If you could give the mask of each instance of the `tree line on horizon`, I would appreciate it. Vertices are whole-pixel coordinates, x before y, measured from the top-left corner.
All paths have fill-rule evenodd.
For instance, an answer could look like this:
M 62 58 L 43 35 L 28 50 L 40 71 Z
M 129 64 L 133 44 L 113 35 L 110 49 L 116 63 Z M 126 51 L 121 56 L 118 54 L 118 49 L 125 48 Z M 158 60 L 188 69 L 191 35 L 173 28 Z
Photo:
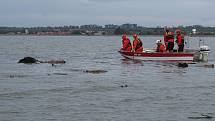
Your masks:
M 84 28 L 84 27 L 74 26 L 70 26 L 50 27 L 0 27 L 0 34 L 16 35 L 23 34 L 51 34 L 56 35 L 54 34 L 64 35 L 62 34 L 69 35 L 119 35 L 126 34 L 131 35 L 135 33 L 141 35 L 163 35 L 164 31 L 164 27 L 143 27 L 139 26 L 131 28 L 128 27 L 116 26 L 112 28 L 108 28 L 94 25 L 93 27 Z M 196 29 L 197 31 L 196 35 L 215 35 L 215 27 L 209 27 L 198 25 L 194 25 L 192 26 L 186 26 L 170 27 L 170 30 L 174 31 L 177 29 L 178 29 L 182 30 L 185 35 L 188 35 L 192 33 L 192 29 Z

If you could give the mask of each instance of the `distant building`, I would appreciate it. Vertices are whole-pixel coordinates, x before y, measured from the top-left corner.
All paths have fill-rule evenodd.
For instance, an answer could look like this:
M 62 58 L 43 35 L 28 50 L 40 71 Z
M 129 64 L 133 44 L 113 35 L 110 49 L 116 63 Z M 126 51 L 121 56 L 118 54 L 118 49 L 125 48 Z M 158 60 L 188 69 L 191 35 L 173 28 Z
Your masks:
M 83 25 L 79 27 L 82 29 L 102 29 L 102 26 L 97 25 L 93 24 L 95 25 Z
M 118 28 L 118 25 L 111 24 L 107 24 L 106 26 L 105 24 L 105 29 L 114 29 Z
M 29 34 L 29 30 L 27 29 L 25 29 L 25 34 Z
M 136 29 L 137 28 L 137 24 L 132 24 L 126 23 L 128 24 L 124 24 L 120 26 L 121 28 L 126 29 Z
M 79 29 L 79 26 L 74 26 L 70 25 L 69 28 L 72 29 Z
M 192 34 L 196 34 L 197 30 L 196 29 L 192 29 Z

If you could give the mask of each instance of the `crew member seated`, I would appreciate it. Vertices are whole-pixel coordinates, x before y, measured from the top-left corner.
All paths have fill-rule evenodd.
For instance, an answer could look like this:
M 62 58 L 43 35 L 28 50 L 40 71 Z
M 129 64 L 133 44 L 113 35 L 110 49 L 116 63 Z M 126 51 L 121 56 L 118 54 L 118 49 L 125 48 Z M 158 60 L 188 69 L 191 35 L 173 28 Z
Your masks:
M 158 40 L 156 41 L 157 47 L 156 52 L 166 52 L 166 50 L 165 45 L 160 41 L 162 40 Z
M 124 34 L 123 36 L 122 34 L 122 45 L 123 45 L 121 49 L 123 51 L 129 51 L 129 53 L 132 49 L 132 46 L 130 42 L 129 38 L 126 38 L 128 37 Z
M 134 38 L 133 43 L 133 52 L 143 52 L 143 49 L 142 42 L 138 36 L 139 35 L 134 34 L 133 37 Z

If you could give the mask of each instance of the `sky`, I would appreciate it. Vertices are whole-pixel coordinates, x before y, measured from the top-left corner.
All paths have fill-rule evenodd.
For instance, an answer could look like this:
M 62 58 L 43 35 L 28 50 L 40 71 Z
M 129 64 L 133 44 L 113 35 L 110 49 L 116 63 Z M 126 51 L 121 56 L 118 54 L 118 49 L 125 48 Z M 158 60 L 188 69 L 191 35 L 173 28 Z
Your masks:
M 35 26 L 53 26 L 76 25 L 95 24 L 99 25 L 112 24 L 120 25 L 126 23 L 137 24 L 140 26 L 154 27 L 159 26 L 197 25 L 210 26 L 215 26 L 215 0 L 0 0 L 0 26 L 32 27 Z

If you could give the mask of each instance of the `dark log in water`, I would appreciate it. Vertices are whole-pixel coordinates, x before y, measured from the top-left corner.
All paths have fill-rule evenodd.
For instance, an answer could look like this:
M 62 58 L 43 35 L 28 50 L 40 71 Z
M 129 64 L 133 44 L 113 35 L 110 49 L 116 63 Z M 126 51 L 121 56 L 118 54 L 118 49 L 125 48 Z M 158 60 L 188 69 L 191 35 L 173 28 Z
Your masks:
M 18 63 L 30 64 L 39 63 L 48 63 L 53 65 L 54 64 L 64 64 L 67 62 L 64 60 L 57 60 L 43 61 L 38 60 L 32 57 L 24 57 L 24 58 L 19 60 Z
M 202 116 L 192 117 L 187 117 L 190 119 L 211 119 L 215 117 L 213 117 L 208 115 L 202 114 L 200 115 Z
M 95 74 L 105 73 L 108 71 L 105 70 L 85 70 L 82 72 Z
M 188 64 L 186 63 L 178 63 L 178 65 L 176 66 L 184 68 L 188 67 Z
M 214 68 L 214 64 L 204 64 L 203 66 L 206 68 Z
M 119 86 L 122 88 L 127 87 L 129 86 L 126 84 L 124 85 Z
M 51 60 L 49 61 L 39 61 L 40 63 L 44 63 L 57 64 L 63 64 L 67 62 L 64 60 Z
M 19 60 L 18 63 L 22 63 L 29 64 L 37 63 L 39 61 L 37 59 L 30 57 L 24 57 L 24 58 Z

